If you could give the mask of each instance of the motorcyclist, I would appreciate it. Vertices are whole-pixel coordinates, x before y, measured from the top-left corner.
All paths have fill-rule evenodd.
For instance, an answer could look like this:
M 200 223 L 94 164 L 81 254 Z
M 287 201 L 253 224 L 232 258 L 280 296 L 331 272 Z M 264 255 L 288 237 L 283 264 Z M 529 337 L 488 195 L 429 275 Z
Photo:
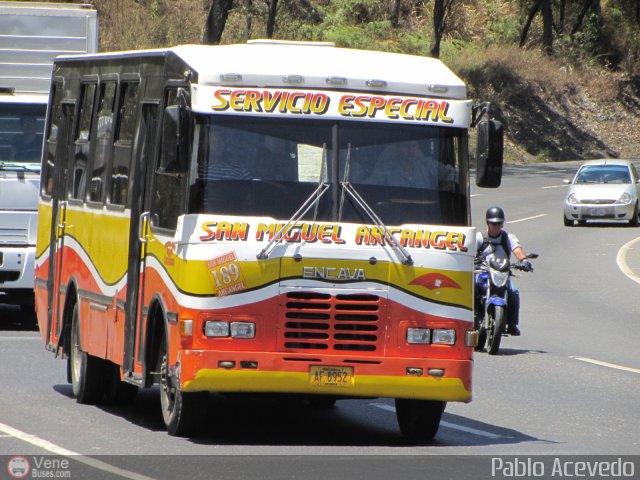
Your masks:
M 476 240 L 477 244 L 477 256 L 486 258 L 492 255 L 499 257 L 508 257 L 512 252 L 519 262 L 523 270 L 528 271 L 532 271 L 533 267 L 520 243 L 519 239 L 513 234 L 503 230 L 505 219 L 504 209 L 494 206 L 487 209 L 486 213 L 487 233 L 478 232 Z M 508 296 L 507 318 L 508 322 L 507 333 L 514 336 L 520 336 L 519 323 L 519 308 L 520 304 L 519 291 L 514 282 L 510 279 L 507 286 Z M 477 284 L 475 292 L 479 291 Z

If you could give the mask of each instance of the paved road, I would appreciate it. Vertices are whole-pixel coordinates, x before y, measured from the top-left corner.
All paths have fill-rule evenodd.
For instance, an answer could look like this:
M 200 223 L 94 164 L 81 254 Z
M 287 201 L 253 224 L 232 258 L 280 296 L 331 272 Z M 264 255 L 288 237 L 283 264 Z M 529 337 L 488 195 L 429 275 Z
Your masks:
M 639 285 L 634 277 L 640 270 L 640 245 L 629 243 L 640 236 L 640 230 L 610 223 L 571 228 L 562 226 L 563 178 L 570 178 L 578 164 L 508 167 L 500 190 L 472 189 L 474 223 L 481 228 L 486 207 L 498 203 L 507 211 L 507 228 L 519 236 L 528 251 L 540 253 L 535 272 L 516 279 L 522 293 L 522 338 L 504 338 L 502 355 L 476 354 L 473 401 L 468 404 L 449 404 L 436 440 L 429 445 L 407 446 L 399 435 L 391 400 L 340 401 L 332 410 L 279 402 L 212 398 L 203 417 L 208 433 L 195 439 L 172 438 L 164 432 L 156 389 L 142 392 L 130 408 L 76 405 L 66 380 L 65 364 L 44 350 L 37 332 L 19 327 L 14 320 L 0 334 L 0 382 L 0 455 L 83 454 L 73 458 L 88 478 L 313 478 L 433 478 L 425 472 L 439 473 L 439 478 L 492 478 L 487 459 L 502 455 L 640 455 L 640 368 L 638 316 Z M 115 457 L 111 455 L 135 455 L 140 457 Z M 123 470 L 110 471 L 114 464 Z

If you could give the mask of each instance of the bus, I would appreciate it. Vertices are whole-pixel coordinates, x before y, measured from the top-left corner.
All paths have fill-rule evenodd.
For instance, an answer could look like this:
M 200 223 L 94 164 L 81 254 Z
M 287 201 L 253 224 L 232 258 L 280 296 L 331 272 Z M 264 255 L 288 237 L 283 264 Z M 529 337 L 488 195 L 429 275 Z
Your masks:
M 472 105 L 463 82 L 439 60 L 409 55 L 339 48 L 330 44 L 256 40 L 243 44 L 218 46 L 184 45 L 171 48 L 59 57 L 54 66 L 43 153 L 35 275 L 36 311 L 44 345 L 67 362 L 67 375 L 78 403 L 131 402 L 139 388 L 158 388 L 163 420 L 170 435 L 189 435 L 202 425 L 208 394 L 284 396 L 327 407 L 342 399 L 393 398 L 400 432 L 408 439 L 423 441 L 436 435 L 446 403 L 471 401 L 473 353 L 478 338 L 473 326 L 473 269 L 476 239 L 470 216 L 469 129 L 477 126 L 476 183 L 487 188 L 499 186 L 502 166 L 502 125 L 489 117 L 488 104 Z M 406 173 L 405 158 L 417 163 Z
M 97 51 L 97 11 L 90 4 L 72 4 L 37 2 L 0 1 L 0 299 L 0 303 L 19 305 L 32 321 L 34 316 L 34 269 L 39 183 L 46 109 L 49 96 L 53 59 L 60 54 L 92 53 Z

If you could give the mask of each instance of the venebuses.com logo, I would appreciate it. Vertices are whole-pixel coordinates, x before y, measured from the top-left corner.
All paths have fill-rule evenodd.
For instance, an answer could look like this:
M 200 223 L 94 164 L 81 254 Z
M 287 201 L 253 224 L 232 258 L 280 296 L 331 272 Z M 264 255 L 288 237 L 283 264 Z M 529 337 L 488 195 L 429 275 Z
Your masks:
M 9 459 L 7 466 L 8 474 L 13 478 L 19 479 L 26 478 L 30 471 L 31 467 L 29 462 L 26 457 L 20 456 L 14 456 Z
M 7 466 L 7 470 L 11 478 L 19 479 L 30 478 L 71 478 L 70 461 L 65 458 L 50 458 L 42 456 L 38 457 L 13 456 L 8 461 Z

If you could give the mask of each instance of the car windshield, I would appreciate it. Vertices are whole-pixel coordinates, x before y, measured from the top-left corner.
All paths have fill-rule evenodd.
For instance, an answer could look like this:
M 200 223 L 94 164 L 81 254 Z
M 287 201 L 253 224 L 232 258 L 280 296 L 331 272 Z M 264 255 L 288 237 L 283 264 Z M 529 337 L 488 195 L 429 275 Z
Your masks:
M 577 175 L 574 183 L 579 184 L 631 184 L 631 178 L 629 170 L 626 166 L 620 165 L 613 165 L 605 166 L 600 165 L 596 166 L 586 166 L 580 169 Z
M 0 104 L 0 162 L 19 163 L 39 163 L 41 159 L 46 105 L 33 105 L 11 104 Z

